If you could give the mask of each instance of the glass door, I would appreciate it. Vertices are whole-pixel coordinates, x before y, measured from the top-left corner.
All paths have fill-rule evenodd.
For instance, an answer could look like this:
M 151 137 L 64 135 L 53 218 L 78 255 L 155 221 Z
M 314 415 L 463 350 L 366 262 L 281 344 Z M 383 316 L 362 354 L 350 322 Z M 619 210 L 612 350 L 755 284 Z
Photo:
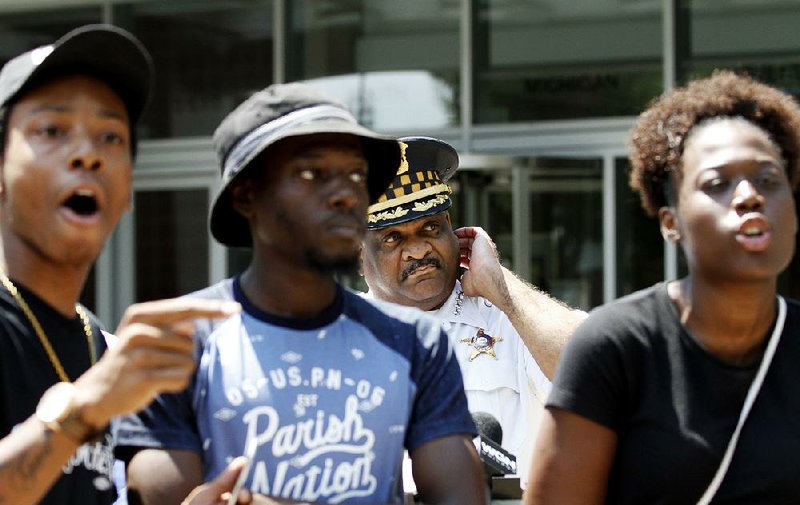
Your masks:
M 467 167 L 457 173 L 454 189 L 456 193 L 454 209 L 455 226 L 474 224 L 484 227 L 496 242 L 502 263 L 539 288 L 574 306 L 587 309 L 603 303 L 603 158 L 544 157 L 511 158 L 505 166 L 489 169 Z
M 205 287 L 209 284 L 209 245 L 210 237 L 207 227 L 208 203 L 209 197 L 207 188 L 184 189 L 142 190 L 136 192 L 134 205 L 135 211 L 135 302 L 180 296 Z
M 627 158 L 616 158 L 614 162 L 616 195 L 614 208 L 616 216 L 617 229 L 616 251 L 617 279 L 616 286 L 617 296 L 621 296 L 649 286 L 665 279 L 665 244 L 661 236 L 657 218 L 647 216 L 641 207 L 639 195 L 628 186 L 629 164 Z

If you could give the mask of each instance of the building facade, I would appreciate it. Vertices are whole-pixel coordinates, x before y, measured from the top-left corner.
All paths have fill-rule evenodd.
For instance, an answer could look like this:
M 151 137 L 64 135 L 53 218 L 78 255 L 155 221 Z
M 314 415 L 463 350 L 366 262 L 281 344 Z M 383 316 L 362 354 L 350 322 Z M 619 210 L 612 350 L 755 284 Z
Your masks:
M 238 271 L 246 264 L 248 251 L 224 249 L 207 232 L 208 207 L 218 187 L 218 165 L 209 138 L 222 117 L 249 94 L 273 82 L 308 81 L 345 102 L 361 122 L 381 132 L 397 135 L 432 135 L 452 143 L 460 151 L 462 168 L 454 179 L 454 224 L 480 224 L 496 239 L 503 261 L 525 278 L 571 304 L 588 309 L 663 279 L 679 276 L 684 269 L 680 253 L 661 239 L 656 221 L 645 216 L 627 183 L 626 135 L 637 113 L 662 91 L 718 68 L 737 68 L 797 95 L 800 89 L 800 0 L 327 0 L 0 0 L 0 62 L 86 23 L 106 22 L 122 26 L 137 35 L 151 51 L 156 65 L 156 92 L 139 129 L 140 153 L 134 173 L 134 211 L 125 217 L 94 269 L 84 300 L 112 328 L 128 303 L 190 292 Z M 781 292 L 799 298 L 800 290 L 792 281 L 800 267 L 797 259 L 781 279 Z

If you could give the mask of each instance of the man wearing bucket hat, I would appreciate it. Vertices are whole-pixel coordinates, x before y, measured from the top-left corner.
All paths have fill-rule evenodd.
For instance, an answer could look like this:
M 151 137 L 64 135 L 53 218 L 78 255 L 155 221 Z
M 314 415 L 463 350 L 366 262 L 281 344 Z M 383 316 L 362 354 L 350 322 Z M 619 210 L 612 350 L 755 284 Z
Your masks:
M 573 310 L 524 282 L 500 264 L 494 244 L 483 229 L 476 227 L 453 229 L 448 211 L 451 205 L 449 180 L 458 168 L 459 159 L 455 149 L 441 140 L 425 137 L 400 138 L 403 155 L 397 175 L 383 195 L 368 210 L 368 230 L 363 242 L 362 272 L 369 289 L 368 296 L 421 309 L 435 315 L 448 335 L 461 367 L 470 411 L 492 414 L 502 427 L 502 447 L 517 457 L 518 475 L 525 479 L 538 419 L 561 348 L 569 335 L 586 316 L 585 312 Z
M 240 308 L 231 302 L 171 300 L 133 306 L 125 313 L 114 345 L 107 348 L 106 337 L 91 314 L 77 302 L 89 270 L 123 212 L 130 207 L 132 161 L 136 151 L 134 129 L 151 89 L 152 62 L 140 42 L 123 30 L 104 25 L 91 25 L 72 30 L 53 44 L 29 51 L 10 60 L 0 72 L 0 333 L 0 503 L 29 504 L 110 504 L 117 498 L 111 475 L 113 456 L 108 425 L 112 417 L 141 409 L 159 392 L 180 390 L 188 381 L 194 368 L 190 327 L 185 327 L 193 318 L 228 316 Z M 192 503 L 211 503 L 232 483 L 241 461 L 216 482 L 197 491 L 214 496 Z
M 302 84 L 278 84 L 252 95 L 224 119 L 213 136 L 222 168 L 223 185 L 213 205 L 210 220 L 211 234 L 224 245 L 252 247 L 253 259 L 244 273 L 190 296 L 233 299 L 243 304 L 243 312 L 222 322 L 211 321 L 197 332 L 199 366 L 193 384 L 179 395 L 162 395 L 148 410 L 123 422 L 120 444 L 130 444 L 129 486 L 146 503 L 168 503 L 204 478 L 218 473 L 230 457 L 252 451 L 252 467 L 246 484 L 252 491 L 285 499 L 332 503 L 402 503 L 401 462 L 404 447 L 410 452 L 420 492 L 426 503 L 485 504 L 480 465 L 471 439 L 475 430 L 467 408 L 460 372 L 445 335 L 435 320 L 413 309 L 366 300 L 336 283 L 334 273 L 356 270 L 368 203 L 381 195 L 393 177 L 401 158 L 397 141 L 362 128 L 342 105 Z

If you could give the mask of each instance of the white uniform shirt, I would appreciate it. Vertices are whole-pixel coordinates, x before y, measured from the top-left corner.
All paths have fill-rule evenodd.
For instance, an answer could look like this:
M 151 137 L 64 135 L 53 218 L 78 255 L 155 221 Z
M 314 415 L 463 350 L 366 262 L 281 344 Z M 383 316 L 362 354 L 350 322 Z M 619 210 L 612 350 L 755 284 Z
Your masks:
M 504 313 L 482 297 L 471 297 L 462 294 L 460 309 L 456 311 L 458 294 L 463 292 L 458 280 L 453 291 L 445 303 L 439 309 L 428 312 L 440 320 L 460 364 L 470 412 L 487 412 L 497 418 L 503 430 L 502 447 L 516 456 L 518 473 L 524 489 L 527 481 L 534 443 L 545 401 L 551 389 L 551 384 Z M 495 338 L 501 337 L 503 341 L 495 342 L 494 349 L 497 358 L 482 352 L 470 361 L 474 348 L 461 340 L 476 336 L 478 329 Z M 364 293 L 365 297 L 372 298 L 372 293 Z
M 525 488 L 534 442 L 545 400 L 551 389 L 551 384 L 504 313 L 482 297 L 470 297 L 462 294 L 461 308 L 457 310 L 459 294 L 463 290 L 458 280 L 455 288 L 445 303 L 439 309 L 429 312 L 440 319 L 460 364 L 470 412 L 484 411 L 497 417 L 503 431 L 502 447 L 517 457 L 518 473 Z M 461 340 L 473 338 L 479 329 L 483 329 L 485 334 L 502 340 L 495 343 L 494 348 L 496 358 L 486 353 L 479 353 L 470 361 L 474 348 Z

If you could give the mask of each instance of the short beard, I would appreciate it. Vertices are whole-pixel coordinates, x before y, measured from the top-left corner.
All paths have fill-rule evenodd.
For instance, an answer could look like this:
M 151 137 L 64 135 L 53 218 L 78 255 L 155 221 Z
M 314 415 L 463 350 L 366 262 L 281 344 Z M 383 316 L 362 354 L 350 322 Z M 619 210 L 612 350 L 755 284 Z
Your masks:
M 305 262 L 311 269 L 320 274 L 333 276 L 340 275 L 354 275 L 358 273 L 360 265 L 360 255 L 358 251 L 354 251 L 350 256 L 339 257 L 327 255 L 322 249 L 307 246 L 303 252 Z M 293 237 L 297 237 L 297 233 L 291 212 L 279 207 L 276 211 L 278 223 L 286 233 Z
M 307 265 L 315 271 L 321 274 L 336 276 L 348 276 L 357 274 L 359 270 L 359 256 L 355 252 L 352 257 L 328 257 L 321 254 L 319 250 L 308 249 L 304 252 Z

